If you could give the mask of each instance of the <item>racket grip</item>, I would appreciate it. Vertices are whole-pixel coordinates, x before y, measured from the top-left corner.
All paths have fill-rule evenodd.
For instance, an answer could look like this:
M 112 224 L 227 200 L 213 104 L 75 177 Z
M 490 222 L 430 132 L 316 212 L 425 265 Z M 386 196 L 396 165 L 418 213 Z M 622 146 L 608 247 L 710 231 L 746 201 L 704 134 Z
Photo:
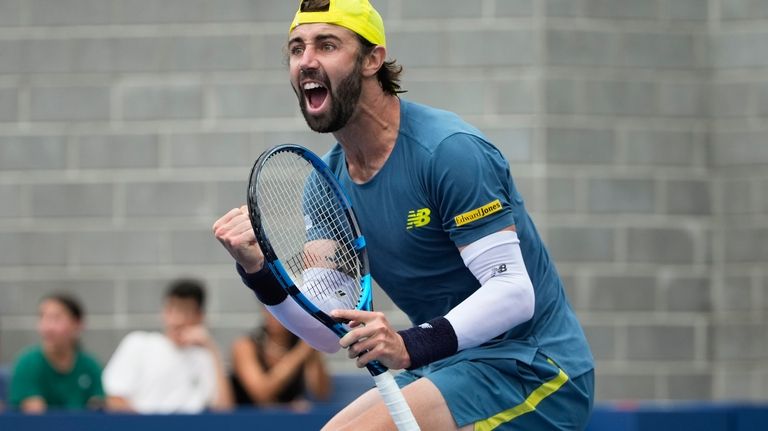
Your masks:
M 416 421 L 414 416 L 401 391 L 390 372 L 385 372 L 374 376 L 373 378 L 380 394 L 398 430 L 399 431 L 420 431 L 420 428 Z

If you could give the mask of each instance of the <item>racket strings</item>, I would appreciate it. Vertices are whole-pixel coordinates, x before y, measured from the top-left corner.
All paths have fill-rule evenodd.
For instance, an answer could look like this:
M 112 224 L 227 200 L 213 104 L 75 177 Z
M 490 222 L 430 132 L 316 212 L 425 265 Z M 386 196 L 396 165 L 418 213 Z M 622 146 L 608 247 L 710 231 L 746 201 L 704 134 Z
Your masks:
M 355 246 L 356 234 L 334 190 L 315 170 L 312 165 L 301 157 L 289 152 L 277 152 L 268 159 L 260 171 L 256 189 L 258 206 L 261 212 L 261 224 L 275 253 L 299 288 L 315 305 L 327 312 L 335 308 L 355 309 L 361 294 L 360 271 L 361 265 L 359 255 Z

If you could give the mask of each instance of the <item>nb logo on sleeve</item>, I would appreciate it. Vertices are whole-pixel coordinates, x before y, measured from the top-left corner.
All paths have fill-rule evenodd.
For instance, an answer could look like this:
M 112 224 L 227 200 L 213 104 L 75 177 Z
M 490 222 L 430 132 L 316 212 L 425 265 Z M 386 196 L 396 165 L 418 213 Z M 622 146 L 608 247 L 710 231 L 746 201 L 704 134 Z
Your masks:
M 503 273 L 507 271 L 507 266 L 506 264 L 502 264 L 498 266 L 493 268 L 492 269 L 491 274 L 491 278 L 499 274 Z
M 407 229 L 411 229 L 417 227 L 422 227 L 427 225 L 431 220 L 430 215 L 432 211 L 428 208 L 424 208 L 416 210 L 409 210 L 407 218 Z

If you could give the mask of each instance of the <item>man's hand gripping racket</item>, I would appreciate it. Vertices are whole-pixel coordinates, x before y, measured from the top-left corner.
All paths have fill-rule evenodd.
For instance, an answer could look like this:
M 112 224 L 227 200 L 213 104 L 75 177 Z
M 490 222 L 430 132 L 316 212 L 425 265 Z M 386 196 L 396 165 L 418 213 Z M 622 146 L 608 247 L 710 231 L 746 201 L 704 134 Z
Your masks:
M 266 265 L 289 295 L 308 313 L 324 324 L 341 338 L 349 332 L 349 328 L 329 315 L 333 309 L 372 311 L 372 293 L 365 240 L 361 233 L 349 199 L 326 164 L 314 153 L 298 145 L 280 145 L 264 152 L 255 163 L 251 172 L 248 193 L 248 211 L 257 241 L 264 255 Z M 407 403 L 393 377 L 379 361 L 370 361 L 366 365 L 399 431 L 417 431 L 419 427 Z

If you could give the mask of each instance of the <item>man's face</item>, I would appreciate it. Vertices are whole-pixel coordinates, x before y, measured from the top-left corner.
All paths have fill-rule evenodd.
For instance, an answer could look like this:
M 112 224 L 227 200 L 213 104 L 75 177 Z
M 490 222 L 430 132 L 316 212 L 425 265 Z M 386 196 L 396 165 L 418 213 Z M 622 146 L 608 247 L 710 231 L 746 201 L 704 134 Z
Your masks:
M 361 60 L 359 54 L 360 44 L 353 32 L 338 26 L 326 24 L 304 24 L 295 28 L 289 36 L 288 53 L 291 83 L 299 101 L 300 108 L 309 127 L 316 132 L 325 133 L 334 132 L 345 126 L 356 110 L 362 89 Z
M 182 345 L 182 335 L 186 329 L 201 324 L 203 320 L 203 315 L 195 300 L 186 298 L 169 297 L 165 301 L 162 314 L 166 334 L 172 341 L 178 345 Z

